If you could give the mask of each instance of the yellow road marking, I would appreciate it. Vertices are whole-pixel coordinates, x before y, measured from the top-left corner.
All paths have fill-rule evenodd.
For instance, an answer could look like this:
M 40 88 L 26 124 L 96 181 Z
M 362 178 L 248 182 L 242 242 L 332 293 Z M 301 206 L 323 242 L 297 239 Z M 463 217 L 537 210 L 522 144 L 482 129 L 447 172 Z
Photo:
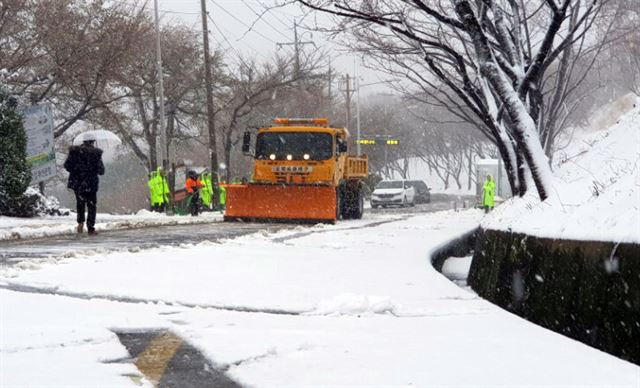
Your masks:
M 169 332 L 164 333 L 153 339 L 142 353 L 139 354 L 135 363 L 136 367 L 156 386 L 160 381 L 164 374 L 166 368 L 183 342 L 180 338 Z

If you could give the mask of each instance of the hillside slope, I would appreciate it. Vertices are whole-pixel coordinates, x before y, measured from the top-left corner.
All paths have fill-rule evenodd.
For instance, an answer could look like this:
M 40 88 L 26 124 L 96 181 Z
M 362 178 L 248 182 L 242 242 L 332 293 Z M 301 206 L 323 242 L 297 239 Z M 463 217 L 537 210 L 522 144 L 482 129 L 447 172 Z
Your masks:
M 534 189 L 522 198 L 512 198 L 497 208 L 482 221 L 483 229 L 505 230 L 543 237 L 585 240 L 640 243 L 640 99 L 636 98 L 632 108 L 624 113 L 612 109 L 609 119 L 614 124 L 607 129 L 601 130 L 592 128 L 578 133 L 557 163 L 554 174 L 555 180 L 554 191 L 546 201 L 541 204 Z M 602 112 L 596 113 L 598 123 L 602 122 Z

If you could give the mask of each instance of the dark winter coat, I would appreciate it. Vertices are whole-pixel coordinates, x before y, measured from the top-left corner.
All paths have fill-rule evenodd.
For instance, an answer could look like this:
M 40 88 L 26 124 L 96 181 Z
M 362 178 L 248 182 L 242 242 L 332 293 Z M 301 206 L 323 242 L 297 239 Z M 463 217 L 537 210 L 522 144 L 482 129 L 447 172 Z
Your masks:
M 71 146 L 68 157 L 64 164 L 64 168 L 69 172 L 68 188 L 81 192 L 98 192 L 99 180 L 98 175 L 103 175 L 105 170 L 102 160 L 102 150 L 85 144 L 78 146 Z

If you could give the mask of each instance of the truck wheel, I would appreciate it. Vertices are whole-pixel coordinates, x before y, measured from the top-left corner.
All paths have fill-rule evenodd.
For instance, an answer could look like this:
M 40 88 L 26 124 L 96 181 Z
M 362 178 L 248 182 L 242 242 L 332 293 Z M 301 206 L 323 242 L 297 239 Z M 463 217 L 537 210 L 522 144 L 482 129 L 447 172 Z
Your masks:
M 342 195 L 342 204 L 343 208 L 342 213 L 342 219 L 351 219 L 358 218 L 359 205 L 360 195 L 360 188 L 352 184 L 348 184 L 343 186 Z
M 364 196 L 362 190 L 358 189 L 356 196 L 356 202 L 357 200 L 356 206 L 352 215 L 354 219 L 361 219 L 363 215 L 364 211 Z

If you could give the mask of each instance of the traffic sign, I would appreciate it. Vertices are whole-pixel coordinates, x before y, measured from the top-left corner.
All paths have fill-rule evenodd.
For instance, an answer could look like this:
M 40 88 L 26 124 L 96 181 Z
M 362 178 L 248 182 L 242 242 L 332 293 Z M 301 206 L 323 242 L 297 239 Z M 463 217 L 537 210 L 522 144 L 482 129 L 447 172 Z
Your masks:
M 361 139 L 357 142 L 360 144 L 365 145 L 374 145 L 376 144 L 376 140 L 374 139 Z

